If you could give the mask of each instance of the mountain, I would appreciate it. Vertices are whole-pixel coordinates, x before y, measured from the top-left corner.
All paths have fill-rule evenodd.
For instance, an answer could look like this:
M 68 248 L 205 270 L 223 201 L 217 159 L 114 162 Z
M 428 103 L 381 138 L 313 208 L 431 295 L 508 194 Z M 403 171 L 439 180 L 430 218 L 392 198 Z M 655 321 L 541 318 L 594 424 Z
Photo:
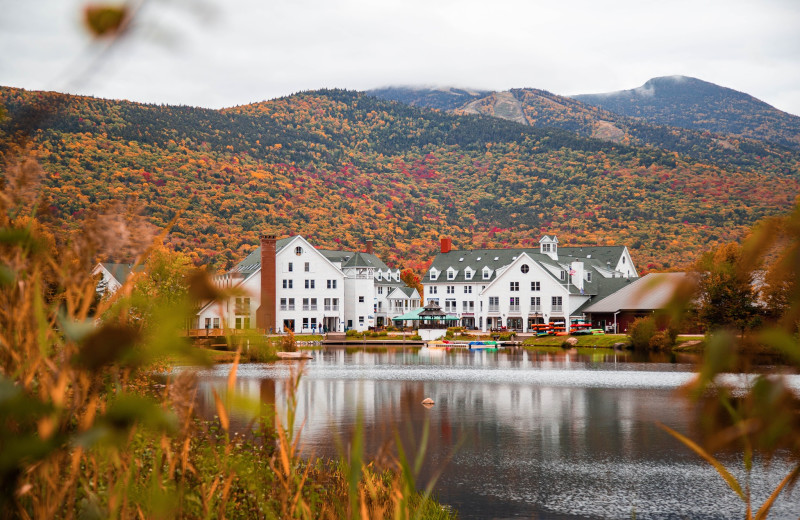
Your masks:
M 765 157 L 783 162 L 783 157 L 793 154 L 782 146 L 748 138 L 670 126 L 620 114 L 568 97 L 558 95 L 539 89 L 526 88 L 499 92 L 490 92 L 480 97 L 478 92 L 462 105 L 446 110 L 455 114 L 486 115 L 540 128 L 557 128 L 585 136 L 628 145 L 656 147 L 665 151 L 687 155 L 698 161 L 709 162 L 722 166 L 750 167 L 759 168 Z M 434 107 L 427 104 L 429 98 L 416 94 L 420 89 L 395 87 L 390 91 L 382 92 L 383 98 L 404 102 L 412 99 L 417 106 Z M 453 105 L 464 98 L 449 98 Z M 792 174 L 790 167 L 783 173 Z M 375 95 L 375 91 L 367 91 L 371 95 Z
M 652 78 L 639 88 L 601 94 L 591 94 L 571 96 L 577 100 L 622 115 L 639 118 L 659 124 L 715 133 L 738 135 L 800 149 L 800 117 L 783 112 L 747 94 L 694 78 L 682 76 Z
M 644 270 L 685 265 L 713 245 L 737 238 L 759 218 L 788 211 L 800 190 L 800 156 L 788 150 L 762 155 L 739 149 L 728 163 L 698 160 L 686 153 L 592 138 L 562 129 L 542 128 L 484 115 L 458 115 L 382 100 L 355 91 L 321 90 L 223 110 L 151 105 L 0 87 L 0 101 L 9 116 L 0 122 L 1 151 L 6 161 L 14 161 L 12 141 L 20 134 L 29 136 L 31 151 L 44 170 L 37 216 L 69 226 L 109 201 L 136 200 L 153 226 L 163 227 L 181 212 L 167 238 L 173 246 L 190 254 L 195 262 L 226 268 L 256 248 L 260 233 L 301 234 L 322 248 L 360 248 L 366 238 L 374 238 L 376 251 L 391 264 L 421 269 L 432 259 L 440 236 L 451 236 L 455 247 L 525 247 L 536 243 L 542 234 L 556 234 L 562 244 L 628 244 L 638 265 Z

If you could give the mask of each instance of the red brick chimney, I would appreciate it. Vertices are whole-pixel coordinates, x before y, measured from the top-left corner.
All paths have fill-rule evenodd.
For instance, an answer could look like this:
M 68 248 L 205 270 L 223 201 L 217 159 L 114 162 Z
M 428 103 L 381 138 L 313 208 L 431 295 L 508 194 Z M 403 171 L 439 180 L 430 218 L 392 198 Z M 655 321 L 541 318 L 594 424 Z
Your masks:
M 451 251 L 452 247 L 452 239 L 450 238 L 442 238 L 440 239 L 441 243 L 441 253 L 448 253 Z
M 257 311 L 256 320 L 257 327 L 263 329 L 268 333 L 277 331 L 276 313 L 276 235 L 261 235 L 261 298 L 260 305 Z
M 370 240 L 366 240 L 366 251 L 364 251 L 368 254 L 373 254 L 374 248 L 373 250 L 374 244 L 374 240 L 372 239 L 368 239 Z

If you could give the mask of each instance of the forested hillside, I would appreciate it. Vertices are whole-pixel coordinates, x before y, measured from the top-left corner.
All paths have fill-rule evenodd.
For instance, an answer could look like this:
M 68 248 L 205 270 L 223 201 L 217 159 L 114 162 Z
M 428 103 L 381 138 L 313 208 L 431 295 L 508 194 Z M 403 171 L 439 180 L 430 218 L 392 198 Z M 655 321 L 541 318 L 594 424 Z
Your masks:
M 791 153 L 761 155 L 737 150 L 746 160 L 724 164 L 698 160 L 681 153 L 588 138 L 563 130 L 537 128 L 495 118 L 467 115 L 460 116 L 384 101 L 357 92 L 317 91 L 220 111 L 184 107 L 156 106 L 3 88 L 0 97 L 10 116 L 2 125 L 5 135 L 33 128 L 35 153 L 46 172 L 41 213 L 74 219 L 105 200 L 139 200 L 154 225 L 163 226 L 181 209 L 185 210 L 168 238 L 175 247 L 189 253 L 196 262 L 226 268 L 256 247 L 259 233 L 302 234 L 319 246 L 359 248 L 366 238 L 375 238 L 377 252 L 393 265 L 422 268 L 436 249 L 439 236 L 452 235 L 455 247 L 533 245 L 543 233 L 556 234 L 564 244 L 627 244 L 641 269 L 682 266 L 719 241 L 730 241 L 761 217 L 786 211 L 799 193 L 798 157 Z M 46 120 L 35 118 L 35 105 L 55 112 Z
M 616 92 L 572 96 L 577 100 L 623 115 L 640 118 L 654 123 L 722 134 L 731 134 L 775 143 L 800 150 L 800 117 L 783 112 L 747 94 L 694 78 L 681 76 L 652 78 L 639 88 Z

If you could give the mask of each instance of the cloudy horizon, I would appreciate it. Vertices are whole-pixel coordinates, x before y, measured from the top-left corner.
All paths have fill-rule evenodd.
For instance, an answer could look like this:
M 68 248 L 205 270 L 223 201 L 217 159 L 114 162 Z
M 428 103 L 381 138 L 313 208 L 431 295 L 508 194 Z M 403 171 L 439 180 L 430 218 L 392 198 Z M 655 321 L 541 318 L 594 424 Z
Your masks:
M 800 1 L 770 0 L 756 4 L 747 0 L 672 1 L 626 0 L 615 2 L 575 0 L 568 4 L 515 0 L 498 0 L 490 4 L 476 0 L 339 1 L 283 0 L 266 3 L 249 0 L 151 0 L 145 3 L 130 34 L 97 68 L 86 69 L 103 47 L 91 42 L 80 26 L 81 0 L 41 0 L 33 2 L 4 1 L 4 18 L 0 22 L 0 44 L 6 52 L 0 63 L 1 85 L 37 90 L 51 90 L 116 99 L 217 108 L 241 105 L 322 88 L 365 90 L 389 86 L 428 86 L 500 91 L 515 88 L 538 88 L 562 95 L 593 94 L 638 88 L 653 77 L 677 75 L 693 77 L 751 95 L 781 110 L 800 116 Z

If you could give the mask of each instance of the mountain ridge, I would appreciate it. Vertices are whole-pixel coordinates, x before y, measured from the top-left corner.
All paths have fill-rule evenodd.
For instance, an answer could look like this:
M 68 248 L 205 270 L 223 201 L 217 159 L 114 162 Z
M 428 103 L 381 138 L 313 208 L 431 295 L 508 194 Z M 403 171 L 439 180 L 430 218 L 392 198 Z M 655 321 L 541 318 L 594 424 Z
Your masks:
M 431 258 L 441 235 L 452 236 L 456 247 L 508 247 L 533 245 L 542 234 L 557 234 L 564 245 L 628 245 L 644 270 L 681 266 L 712 244 L 735 239 L 758 219 L 789 209 L 800 190 L 797 155 L 759 155 L 738 151 L 744 164 L 697 161 L 686 154 L 590 138 L 562 129 L 543 129 L 483 115 L 458 115 L 381 100 L 359 92 L 338 90 L 309 91 L 269 101 L 222 110 L 163 106 L 0 88 L 0 100 L 11 116 L 0 128 L 6 135 L 28 125 L 33 149 L 45 172 L 40 214 L 75 225 L 84 213 L 109 201 L 138 199 L 152 225 L 163 227 L 182 211 L 167 239 L 176 248 L 187 252 L 195 262 L 225 269 L 254 249 L 265 229 L 278 235 L 303 234 L 319 247 L 358 248 L 367 237 L 375 240 L 377 251 L 390 263 L 422 269 Z M 54 107 L 46 123 L 34 125 L 24 117 L 35 106 Z

